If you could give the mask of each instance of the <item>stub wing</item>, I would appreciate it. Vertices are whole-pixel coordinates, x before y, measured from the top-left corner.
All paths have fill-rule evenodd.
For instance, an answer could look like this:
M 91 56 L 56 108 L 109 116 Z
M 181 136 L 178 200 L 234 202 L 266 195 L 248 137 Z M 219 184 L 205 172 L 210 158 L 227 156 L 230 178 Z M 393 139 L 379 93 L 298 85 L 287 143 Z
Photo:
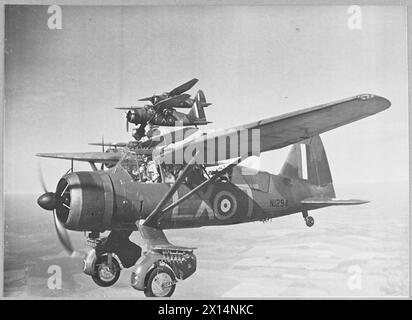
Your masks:
M 328 205 L 332 206 L 341 205 L 358 205 L 367 203 L 370 201 L 355 199 L 349 199 L 345 200 L 328 198 L 319 198 L 311 197 L 313 198 L 308 198 L 301 201 L 300 200 L 301 204 L 312 205 Z
M 166 237 L 165 233 L 160 229 L 147 226 L 142 224 L 137 226 L 143 239 L 147 245 L 151 249 L 168 249 L 181 250 L 183 251 L 197 249 L 193 247 L 176 246 L 170 243 Z

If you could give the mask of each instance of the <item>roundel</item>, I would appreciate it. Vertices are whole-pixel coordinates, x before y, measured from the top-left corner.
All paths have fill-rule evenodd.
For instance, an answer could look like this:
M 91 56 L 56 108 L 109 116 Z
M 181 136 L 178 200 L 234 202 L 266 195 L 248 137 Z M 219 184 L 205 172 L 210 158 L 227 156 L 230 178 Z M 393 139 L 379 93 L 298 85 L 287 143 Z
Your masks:
M 214 213 L 216 218 L 220 220 L 224 220 L 229 218 L 233 216 L 235 213 L 237 209 L 237 201 L 236 199 L 230 192 L 226 191 L 221 191 L 216 194 L 214 201 Z
M 166 120 L 169 125 L 174 125 L 175 123 L 175 118 L 172 116 L 168 116 L 166 119 Z

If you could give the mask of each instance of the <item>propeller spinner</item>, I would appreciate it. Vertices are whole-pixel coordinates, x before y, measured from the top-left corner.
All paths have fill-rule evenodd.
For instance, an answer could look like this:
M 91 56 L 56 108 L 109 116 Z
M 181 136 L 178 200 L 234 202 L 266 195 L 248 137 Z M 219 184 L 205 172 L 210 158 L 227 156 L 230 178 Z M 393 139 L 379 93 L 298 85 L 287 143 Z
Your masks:
M 43 177 L 40 170 L 39 172 L 40 182 L 45 193 L 38 198 L 37 202 L 40 207 L 44 209 L 49 211 L 53 211 L 54 222 L 57 235 L 61 243 L 67 252 L 71 255 L 74 253 L 74 250 L 69 236 L 67 231 L 64 226 L 61 222 L 58 215 L 57 211 L 63 207 L 67 210 L 70 210 L 70 193 L 68 189 L 68 184 L 64 186 L 63 190 L 56 191 L 56 193 L 50 192 L 46 188 Z

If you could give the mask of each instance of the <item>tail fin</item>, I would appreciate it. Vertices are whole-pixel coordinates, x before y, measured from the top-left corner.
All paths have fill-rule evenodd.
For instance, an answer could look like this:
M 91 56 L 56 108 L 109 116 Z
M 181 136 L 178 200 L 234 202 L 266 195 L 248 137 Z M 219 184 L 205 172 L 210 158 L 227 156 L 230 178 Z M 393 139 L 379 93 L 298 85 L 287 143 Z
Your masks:
M 299 179 L 303 179 L 302 168 L 302 167 L 301 145 L 299 143 L 293 145 L 284 164 L 283 164 L 282 168 L 280 172 L 280 175 L 286 176 L 292 178 Z
M 212 104 L 206 102 L 206 99 L 204 94 L 202 90 L 199 90 L 196 95 L 194 101 L 193 105 L 189 113 L 189 114 L 193 120 L 201 122 L 206 122 L 206 116 L 204 110 L 204 108 Z
M 310 183 L 317 186 L 329 186 L 330 189 L 329 196 L 334 197 L 335 195 L 332 183 L 333 183 L 329 165 L 324 147 L 320 137 L 319 136 L 315 136 L 310 139 L 301 142 L 294 145 L 293 146 L 279 174 L 293 178 L 304 179 Z M 306 164 L 302 164 L 302 155 L 301 146 L 305 147 L 306 151 L 304 154 L 306 157 Z M 306 175 L 303 169 L 306 168 Z

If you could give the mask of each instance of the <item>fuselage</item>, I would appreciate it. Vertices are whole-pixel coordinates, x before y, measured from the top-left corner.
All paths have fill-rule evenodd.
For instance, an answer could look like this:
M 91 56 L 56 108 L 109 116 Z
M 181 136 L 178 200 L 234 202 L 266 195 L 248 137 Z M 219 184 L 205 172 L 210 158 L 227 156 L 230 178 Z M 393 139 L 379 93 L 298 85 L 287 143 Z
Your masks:
M 146 107 L 131 109 L 127 114 L 127 121 L 136 125 L 144 125 L 148 124 L 158 126 L 174 127 L 196 125 L 206 124 L 208 122 L 203 123 L 200 120 L 193 117 L 189 114 L 177 111 L 173 109 L 166 109 L 160 112 L 155 110 L 153 106 L 144 106 Z
M 158 222 L 158 227 L 164 229 L 200 227 L 204 226 L 237 224 L 261 220 L 265 220 L 325 206 L 313 206 L 309 207 L 300 203 L 303 199 L 322 196 L 333 185 L 321 186 L 315 186 L 302 179 L 292 179 L 288 177 L 260 171 L 252 173 L 242 166 L 236 166 L 227 178 L 211 184 L 195 193 L 171 210 L 164 212 Z M 72 173 L 61 179 L 69 182 L 71 201 L 67 221 L 62 221 L 68 229 L 83 231 L 95 230 L 100 231 L 122 229 L 137 229 L 136 224 L 139 220 L 146 219 L 172 185 L 168 183 L 151 183 L 136 181 L 121 166 L 105 171 Z M 179 199 L 191 190 L 191 186 L 182 184 L 166 206 Z

